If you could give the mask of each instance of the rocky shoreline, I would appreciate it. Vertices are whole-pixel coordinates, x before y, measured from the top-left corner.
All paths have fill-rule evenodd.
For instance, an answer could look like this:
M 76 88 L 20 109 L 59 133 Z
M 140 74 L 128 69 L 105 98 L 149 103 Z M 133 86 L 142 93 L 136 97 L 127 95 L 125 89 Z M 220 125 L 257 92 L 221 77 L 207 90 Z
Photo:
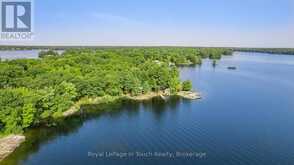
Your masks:
M 201 97 L 200 93 L 195 92 L 191 91 L 182 91 L 178 92 L 175 94 L 170 94 L 169 90 L 164 90 L 166 91 L 153 92 L 149 92 L 151 93 L 144 94 L 137 96 L 127 96 L 127 98 L 138 101 L 142 101 L 152 99 L 153 97 L 157 97 L 162 96 L 160 97 L 170 96 L 175 95 L 173 96 L 178 96 L 183 98 L 192 100 L 201 99 Z
M 143 94 L 136 96 L 127 95 L 119 96 L 108 96 L 93 98 L 84 98 L 79 101 L 68 110 L 64 112 L 62 116 L 64 117 L 68 117 L 78 112 L 82 104 L 99 104 L 105 102 L 111 102 L 121 98 L 125 98 L 136 101 L 140 101 L 149 100 L 155 97 L 161 97 L 174 95 L 179 96 L 183 98 L 192 100 L 199 99 L 201 98 L 200 94 L 196 92 L 190 91 L 182 91 L 178 92 L 175 94 L 170 94 L 170 92 L 169 90 L 165 90 L 165 91 L 154 92 L 150 92 L 145 94 Z
M 4 137 L 0 139 L 0 162 L 10 154 L 18 147 L 21 146 L 19 145 L 25 141 L 25 136 L 21 135 L 10 135 L 5 137 Z
M 110 96 L 101 97 L 93 98 L 84 98 L 77 102 L 68 110 L 64 112 L 63 111 L 62 117 L 68 117 L 73 115 L 79 112 L 81 105 L 86 104 L 96 104 L 108 102 L 112 102 L 116 100 L 121 98 L 125 98 L 137 101 L 140 101 L 149 100 L 155 97 L 160 97 L 171 96 L 171 95 L 168 89 L 164 91 L 154 92 L 150 92 L 146 94 L 143 94 L 138 96 L 134 96 L 126 95 L 118 97 L 118 96 L 114 97 Z M 6 157 L 14 151 L 21 143 L 25 141 L 25 136 L 21 135 L 9 135 L 0 139 L 0 162 Z M 180 91 L 173 95 L 179 96 L 186 99 L 192 99 L 190 100 L 200 99 L 201 97 L 199 93 L 190 91 Z
M 150 92 L 145 94 L 143 94 L 136 96 L 127 95 L 121 96 L 108 96 L 93 98 L 84 98 L 79 101 L 68 110 L 64 112 L 62 116 L 64 117 L 68 117 L 73 115 L 78 112 L 82 104 L 99 104 L 105 102 L 111 102 L 121 98 L 125 98 L 136 101 L 142 101 L 149 100 L 155 97 L 159 97 L 170 96 L 173 94 L 170 94 L 169 90 L 165 90 L 165 91 L 154 92 Z M 196 92 L 190 91 L 180 91 L 173 95 L 179 96 L 183 98 L 192 100 L 199 99 L 201 98 L 200 94 Z
M 177 95 L 186 99 L 190 99 L 194 100 L 197 99 L 201 99 L 201 95 L 199 93 L 190 91 L 181 91 L 177 93 Z

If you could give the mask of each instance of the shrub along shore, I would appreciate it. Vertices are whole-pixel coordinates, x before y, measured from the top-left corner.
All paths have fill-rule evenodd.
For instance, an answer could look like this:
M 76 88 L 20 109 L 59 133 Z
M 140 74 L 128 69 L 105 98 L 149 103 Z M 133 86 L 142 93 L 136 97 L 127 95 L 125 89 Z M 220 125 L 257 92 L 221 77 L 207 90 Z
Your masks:
M 20 59 L 0 62 L 0 135 L 2 137 L 13 134 L 21 134 L 31 127 L 46 123 L 48 125 L 52 125 L 55 120 L 76 113 L 81 105 L 91 103 L 96 104 L 102 102 L 111 102 L 119 98 L 124 97 L 131 99 L 140 100 L 149 99 L 156 96 L 173 95 L 179 95 L 186 98 L 199 98 L 199 94 L 190 92 L 193 84 L 189 81 L 181 82 L 179 76 L 179 71 L 177 66 L 188 65 L 201 65 L 202 58 L 220 59 L 222 55 L 231 55 L 233 50 L 218 48 L 159 48 L 109 48 L 87 49 L 68 49 L 61 56 L 53 51 L 42 52 L 39 59 Z

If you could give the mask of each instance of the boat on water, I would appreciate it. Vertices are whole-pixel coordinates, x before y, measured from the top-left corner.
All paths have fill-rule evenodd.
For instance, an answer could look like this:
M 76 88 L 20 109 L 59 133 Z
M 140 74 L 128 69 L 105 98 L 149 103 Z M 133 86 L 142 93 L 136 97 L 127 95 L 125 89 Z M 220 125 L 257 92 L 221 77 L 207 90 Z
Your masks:
M 227 69 L 232 70 L 236 70 L 238 68 L 234 66 L 230 66 L 228 67 L 227 68 Z

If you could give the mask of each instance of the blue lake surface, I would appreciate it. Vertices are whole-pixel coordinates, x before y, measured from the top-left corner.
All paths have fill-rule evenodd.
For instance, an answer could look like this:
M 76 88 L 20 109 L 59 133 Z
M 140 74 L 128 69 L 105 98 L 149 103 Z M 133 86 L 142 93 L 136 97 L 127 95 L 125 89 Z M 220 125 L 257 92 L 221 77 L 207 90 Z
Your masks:
M 173 97 L 166 102 L 157 98 L 141 103 L 128 101 L 108 112 L 82 116 L 72 118 L 57 128 L 46 129 L 40 128 L 29 131 L 27 141 L 5 160 L 3 164 L 45 165 L 92 164 L 114 164 L 139 165 L 144 164 L 161 165 L 165 164 L 174 165 L 193 165 L 197 164 L 210 165 L 294 165 L 294 56 L 253 53 L 235 52 L 233 56 L 227 56 L 220 60 L 214 68 L 210 60 L 204 60 L 202 66 L 180 68 L 182 80 L 190 79 L 193 83 L 194 89 L 202 93 L 203 99 L 194 101 Z M 194 154 L 190 157 L 176 156 L 176 152 Z M 145 157 L 136 156 L 136 152 L 145 153 Z M 236 66 L 237 70 L 228 70 L 228 66 Z M 119 157 L 113 152 L 120 153 Z M 126 152 L 129 156 L 123 156 Z M 167 153 L 172 154 L 171 158 Z
M 31 50 L 6 50 L 8 51 L 4 50 L 0 50 L 0 58 L 1 60 L 5 60 L 22 59 L 37 59 L 39 55 L 39 52 L 42 51 L 41 49 L 37 50 L 38 49 L 35 49 Z M 61 54 L 65 51 L 63 50 L 57 50 L 55 51 L 59 53 L 60 54 Z M 44 50 L 46 50 L 45 48 Z
M 0 53 L 0 59 L 4 60 L 21 59 L 25 58 L 28 59 L 33 59 L 38 58 L 38 54 L 40 50 L 12 50 L 14 51 L 9 50 L 5 51 L 6 50 L 1 50 Z

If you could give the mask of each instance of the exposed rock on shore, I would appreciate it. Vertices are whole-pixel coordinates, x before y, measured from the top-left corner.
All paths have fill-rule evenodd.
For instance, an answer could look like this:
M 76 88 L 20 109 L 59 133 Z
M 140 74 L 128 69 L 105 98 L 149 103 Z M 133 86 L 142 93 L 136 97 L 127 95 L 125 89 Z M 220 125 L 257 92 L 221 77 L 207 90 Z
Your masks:
M 9 136 L 1 138 L 0 141 L 0 161 L 1 161 L 15 150 L 21 143 L 25 141 L 25 136 L 21 135 L 9 135 Z
M 125 97 L 125 98 L 137 101 L 140 101 L 149 100 L 155 97 L 160 97 L 164 98 L 164 97 L 173 95 L 172 93 L 171 95 L 169 88 L 165 90 L 156 92 L 151 92 L 144 94 L 143 94 L 136 96 L 127 95 L 121 96 L 108 96 L 93 98 L 83 98 L 83 99 L 79 101 L 68 110 L 64 112 L 62 116 L 65 117 L 71 116 L 75 114 L 79 111 L 81 105 L 86 104 L 99 104 L 105 102 L 111 102 L 117 99 L 119 99 Z M 192 99 L 190 100 L 200 99 L 201 97 L 199 93 L 190 91 L 181 91 L 175 94 L 173 94 L 181 97 L 182 97 L 186 99 Z
M 177 93 L 177 95 L 186 99 L 193 99 L 191 100 L 200 99 L 201 98 L 200 94 L 195 92 L 189 91 L 181 91 Z
M 166 95 L 165 92 L 161 91 L 159 92 L 150 92 L 146 94 L 142 94 L 137 96 L 127 96 L 128 99 L 139 101 L 149 100 L 155 97 L 158 97 L 162 95 Z

